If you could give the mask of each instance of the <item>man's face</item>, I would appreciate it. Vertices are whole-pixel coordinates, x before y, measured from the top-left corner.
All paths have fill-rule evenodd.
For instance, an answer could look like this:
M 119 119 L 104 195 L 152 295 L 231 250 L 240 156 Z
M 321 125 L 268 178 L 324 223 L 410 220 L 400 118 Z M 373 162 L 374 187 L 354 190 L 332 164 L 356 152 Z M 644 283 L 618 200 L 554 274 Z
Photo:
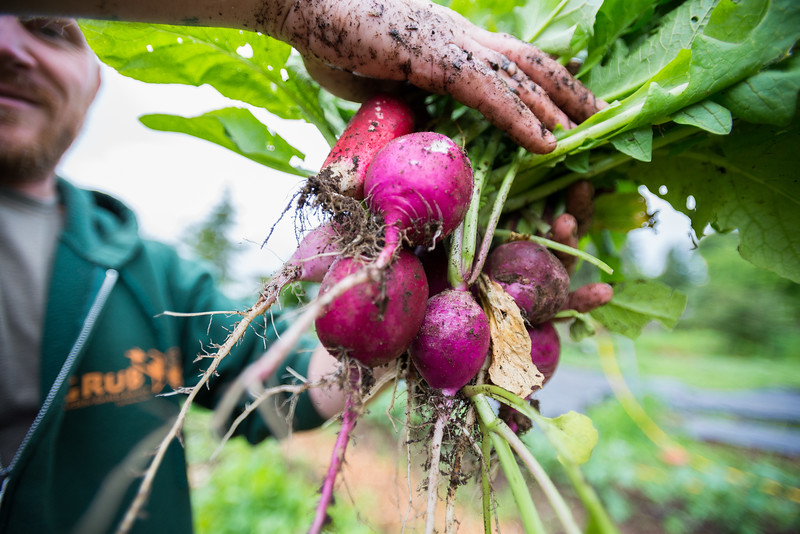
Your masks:
M 49 177 L 63 154 L 78 135 L 86 112 L 99 86 L 99 67 L 75 21 L 70 19 L 25 18 L 0 15 L 0 184 L 11 185 L 38 181 Z

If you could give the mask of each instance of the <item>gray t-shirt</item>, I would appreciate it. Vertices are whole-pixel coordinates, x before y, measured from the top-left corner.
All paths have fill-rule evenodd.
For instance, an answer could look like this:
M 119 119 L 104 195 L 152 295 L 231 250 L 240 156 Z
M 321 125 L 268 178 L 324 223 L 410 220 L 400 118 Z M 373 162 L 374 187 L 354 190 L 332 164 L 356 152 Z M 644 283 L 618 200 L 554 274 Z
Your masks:
M 0 186 L 0 465 L 8 465 L 34 419 L 41 404 L 40 381 L 41 341 L 47 294 L 55 249 L 63 223 L 62 210 L 56 199 L 47 202 L 32 198 Z

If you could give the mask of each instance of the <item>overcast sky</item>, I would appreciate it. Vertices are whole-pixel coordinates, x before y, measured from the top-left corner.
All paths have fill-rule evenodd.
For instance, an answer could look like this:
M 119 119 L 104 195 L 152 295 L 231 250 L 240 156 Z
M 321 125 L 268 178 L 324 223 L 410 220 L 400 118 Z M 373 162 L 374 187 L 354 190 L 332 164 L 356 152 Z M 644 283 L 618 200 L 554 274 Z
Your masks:
M 226 187 L 230 190 L 236 211 L 237 225 L 231 236 L 244 252 L 236 259 L 236 269 L 240 276 L 249 281 L 254 276 L 272 272 L 290 255 L 296 245 L 291 216 L 284 219 L 265 248 L 261 245 L 271 227 L 291 201 L 291 196 L 302 181 L 298 178 L 271 170 L 208 142 L 183 134 L 152 131 L 137 121 L 138 117 L 147 113 L 169 113 L 192 116 L 230 105 L 242 105 L 226 99 L 209 87 L 145 84 L 122 76 L 104 65 L 103 74 L 104 81 L 81 136 L 64 159 L 58 172 L 78 185 L 111 193 L 129 205 L 137 215 L 144 235 L 176 245 L 187 227 L 203 219 L 218 202 Z M 663 205 L 657 204 L 662 222 L 659 231 L 647 230 L 633 232 L 633 239 L 644 244 L 649 252 L 647 269 L 656 272 L 666 250 L 675 242 L 690 246 L 687 219 Z M 307 168 L 318 169 L 327 152 L 327 145 L 313 126 L 281 121 L 258 110 L 253 111 L 307 155 Z
M 241 273 L 258 275 L 272 272 L 290 255 L 296 244 L 290 217 L 283 221 L 266 247 L 261 246 L 271 227 L 291 201 L 291 196 L 301 182 L 299 178 L 272 170 L 211 143 L 184 134 L 153 131 L 143 126 L 137 118 L 145 113 L 170 113 L 192 117 L 220 107 L 243 104 L 227 100 L 209 87 L 146 84 L 124 77 L 103 66 L 103 84 L 89 115 L 82 134 L 63 160 L 59 170 L 60 174 L 79 185 L 113 194 L 135 210 L 143 235 L 176 245 L 187 227 L 203 219 L 218 202 L 227 187 L 230 191 L 236 211 L 237 225 L 231 236 L 245 252 L 236 259 Z M 258 118 L 267 121 L 292 143 L 307 154 L 307 168 L 318 169 L 327 151 L 327 144 L 314 127 L 303 124 L 281 121 L 262 112 Z

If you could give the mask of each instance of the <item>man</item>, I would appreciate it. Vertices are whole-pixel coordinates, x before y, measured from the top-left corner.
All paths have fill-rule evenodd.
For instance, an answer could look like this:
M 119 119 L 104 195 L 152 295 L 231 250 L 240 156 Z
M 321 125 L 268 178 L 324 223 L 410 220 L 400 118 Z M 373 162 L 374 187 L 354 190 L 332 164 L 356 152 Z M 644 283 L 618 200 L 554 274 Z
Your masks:
M 134 216 L 116 199 L 77 189 L 54 175 L 55 165 L 76 136 L 100 82 L 97 63 L 73 19 L 0 17 L 0 337 L 0 532 L 100 532 L 116 525 L 136 490 L 135 480 L 158 432 L 177 413 L 178 397 L 155 396 L 195 382 L 205 363 L 194 358 L 224 340 L 235 318 L 169 317 L 158 314 L 166 310 L 191 313 L 232 308 L 230 302 L 217 292 L 207 271 L 180 259 L 167 247 L 138 238 Z M 304 24 L 313 14 L 326 30 L 334 23 L 350 29 L 350 46 L 374 27 L 351 28 L 335 2 L 267 2 L 257 11 L 217 12 L 214 2 L 191 2 L 165 14 L 166 2 L 134 2 L 121 17 L 169 22 L 183 19 L 174 13 L 187 13 L 215 24 L 264 29 L 299 46 L 317 75 L 334 74 L 338 88 L 359 93 L 373 82 L 367 77 L 384 71 L 391 80 L 411 81 L 427 89 L 469 96 L 483 83 L 485 100 L 472 101 L 526 146 L 546 150 L 550 142 L 527 103 L 543 114 L 549 124 L 569 122 L 556 106 L 525 97 L 530 80 L 499 54 L 464 38 L 469 24 L 446 11 L 413 2 L 366 12 L 365 16 L 397 21 L 397 13 L 418 22 L 401 40 L 385 39 L 400 34 L 390 25 L 379 26 L 388 32 L 369 45 L 376 58 L 340 56 L 328 45 L 328 35 Z M 190 532 L 191 518 L 183 452 L 177 441 L 170 448 L 155 481 L 145 516 L 135 524 L 134 531 Z M 223 384 L 263 351 L 276 334 L 272 324 L 247 337 L 223 363 L 214 384 Z M 341 409 L 341 395 L 312 389 L 296 406 L 296 428 L 310 428 Z M 315 350 L 312 358 L 300 351 L 286 364 L 312 379 L 332 369 L 334 362 L 325 351 Z M 449 35 L 443 44 L 448 60 L 436 67 L 425 50 L 439 48 L 442 41 L 416 36 L 427 20 L 419 10 L 424 8 L 438 17 L 433 31 Z M 263 439 L 269 431 L 255 419 L 240 430 L 251 440 Z M 211 387 L 197 401 L 212 407 L 221 388 Z M 496 68 L 469 64 L 477 54 L 492 56 Z M 47 1 L 33 1 L 14 9 L 49 10 Z M 468 76 L 448 78 L 458 60 Z M 112 16 L 73 6 L 76 14 Z M 514 53 L 510 37 L 497 41 Z M 455 50 L 447 43 L 457 35 Z M 508 106 L 512 114 L 498 115 Z
M 85 114 L 99 86 L 99 68 L 74 19 L 20 19 L 3 15 L 0 19 L 0 331 L 0 530 L 4 532 L 67 532 L 83 520 L 96 523 L 94 501 L 117 513 L 130 500 L 134 479 L 148 455 L 130 455 L 136 444 L 152 447 L 152 435 L 176 415 L 177 398 L 154 396 L 194 382 L 207 363 L 194 361 L 197 354 L 223 341 L 235 318 L 177 319 L 157 316 L 161 311 L 197 312 L 235 308 L 215 288 L 206 270 L 180 259 L 169 248 L 139 240 L 134 217 L 118 200 L 80 190 L 55 176 L 55 166 L 80 129 Z M 190 531 L 191 525 L 183 451 L 177 442 L 169 450 L 151 498 L 148 514 L 139 527 Z M 219 382 L 231 378 L 275 336 L 274 328 L 264 328 L 264 340 L 253 334 L 222 364 Z M 314 426 L 340 409 L 335 396 L 323 398 L 315 410 L 306 394 L 297 407 L 297 429 Z M 269 431 L 256 420 L 242 430 L 252 442 L 264 438 Z M 288 364 L 304 375 L 308 372 L 308 355 L 299 353 Z M 314 368 L 326 372 L 333 361 L 324 351 L 317 351 Z M 211 407 L 213 390 L 198 401 Z M 104 523 L 110 525 L 119 518 L 111 514 Z

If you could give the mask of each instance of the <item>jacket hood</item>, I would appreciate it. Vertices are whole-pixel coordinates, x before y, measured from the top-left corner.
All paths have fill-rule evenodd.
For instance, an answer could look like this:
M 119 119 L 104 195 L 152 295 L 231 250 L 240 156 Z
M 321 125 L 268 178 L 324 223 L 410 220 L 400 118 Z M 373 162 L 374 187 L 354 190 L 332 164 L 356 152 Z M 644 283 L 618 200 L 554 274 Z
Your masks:
M 58 190 L 62 204 L 65 208 L 65 224 L 62 239 L 79 256 L 107 268 L 119 268 L 132 258 L 141 245 L 138 236 L 138 225 L 134 213 L 121 202 L 113 197 L 99 192 L 83 190 L 62 179 L 58 180 Z

